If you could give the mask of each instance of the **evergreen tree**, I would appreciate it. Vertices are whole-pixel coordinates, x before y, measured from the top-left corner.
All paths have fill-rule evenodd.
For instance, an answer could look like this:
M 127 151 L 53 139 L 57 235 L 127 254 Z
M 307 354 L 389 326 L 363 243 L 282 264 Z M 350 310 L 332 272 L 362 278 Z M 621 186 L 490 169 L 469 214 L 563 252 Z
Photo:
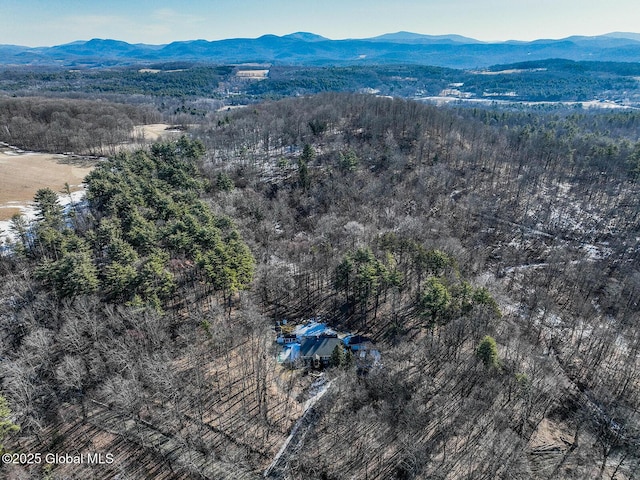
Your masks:
M 344 363 L 344 350 L 342 346 L 340 345 L 336 345 L 333 350 L 331 355 L 330 362 L 331 366 L 338 367 L 342 366 Z
M 298 158 L 298 183 L 300 187 L 303 191 L 307 191 L 310 187 L 311 183 L 307 162 L 302 158 Z
M 351 149 L 347 151 L 339 154 L 339 164 L 340 168 L 344 171 L 355 171 L 358 165 L 359 161 L 357 156 L 355 152 Z
M 4 441 L 7 436 L 12 433 L 19 431 L 20 427 L 11 421 L 11 411 L 8 406 L 7 401 L 3 396 L 0 396 L 0 454 L 5 453 Z
M 97 290 L 99 283 L 96 268 L 92 262 L 91 253 L 85 242 L 73 234 L 69 234 L 64 243 L 60 258 L 54 261 L 46 260 L 36 269 L 36 277 L 41 279 L 45 284 L 50 286 L 61 297 L 74 297 L 80 295 L 93 293 Z
M 176 279 L 168 267 L 171 258 L 186 257 L 201 267 L 214 291 L 222 291 L 227 298 L 235 291 L 247 288 L 253 277 L 255 260 L 229 218 L 214 216 L 208 206 L 197 198 L 206 186 L 194 163 L 204 155 L 203 144 L 183 136 L 178 141 L 154 144 L 149 151 L 118 154 L 97 166 L 87 178 L 87 197 L 94 218 L 98 219 L 97 226 L 89 226 L 80 238 L 64 227 L 64 219 L 55 192 L 41 188 L 36 197 L 38 216 L 34 238 L 35 249 L 44 261 L 38 269 L 37 276 L 61 297 L 70 297 L 98 291 L 107 299 L 160 309 L 174 291 Z M 27 226 L 15 219 L 16 230 L 25 245 L 29 238 Z M 231 178 L 220 178 L 224 188 L 228 188 Z
M 476 350 L 476 354 L 484 364 L 487 368 L 498 368 L 500 364 L 497 346 L 496 342 L 494 338 L 488 335 L 486 335 L 482 340 L 478 346 Z
M 58 194 L 48 187 L 47 187 L 38 190 L 34 196 L 34 200 L 37 220 L 40 225 L 56 229 L 61 229 L 64 223 L 63 216 L 63 209 L 59 202 Z
M 451 294 L 441 279 L 434 277 L 430 277 L 427 281 L 420 300 L 420 306 L 423 316 L 427 317 L 432 325 L 438 320 L 443 318 L 446 314 L 451 301 Z
M 20 243 L 19 246 L 19 252 L 25 254 L 29 254 L 33 247 L 31 237 L 29 234 L 29 226 L 25 218 L 22 214 L 17 213 L 12 216 L 10 229 L 16 236 Z
M 217 189 L 221 191 L 228 192 L 233 190 L 235 186 L 233 181 L 229 175 L 224 172 L 219 172 L 216 177 L 216 185 Z
M 305 144 L 303 151 L 301 155 L 298 160 L 298 182 L 301 189 L 305 191 L 309 189 L 311 184 L 311 180 L 309 171 L 308 166 L 316 157 L 316 153 L 313 147 L 309 144 Z
M 498 318 L 502 316 L 502 314 L 497 303 L 486 288 L 480 287 L 474 290 L 472 297 L 473 302 L 478 305 L 483 305 L 489 308 L 492 313 Z

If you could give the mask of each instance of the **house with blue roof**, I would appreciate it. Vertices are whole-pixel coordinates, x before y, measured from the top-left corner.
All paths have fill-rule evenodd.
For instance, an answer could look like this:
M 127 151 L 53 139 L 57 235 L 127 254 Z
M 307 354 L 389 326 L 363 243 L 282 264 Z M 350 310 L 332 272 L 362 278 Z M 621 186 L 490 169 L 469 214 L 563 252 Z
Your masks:
M 330 365 L 332 355 L 336 347 L 348 349 L 363 363 L 379 363 L 379 353 L 375 348 L 370 338 L 360 335 L 348 334 L 341 339 L 337 332 L 325 324 L 313 319 L 305 323 L 298 325 L 287 333 L 281 332 L 275 341 L 283 347 L 277 358 L 278 363 L 290 365 L 302 365 L 314 368 L 323 368 Z

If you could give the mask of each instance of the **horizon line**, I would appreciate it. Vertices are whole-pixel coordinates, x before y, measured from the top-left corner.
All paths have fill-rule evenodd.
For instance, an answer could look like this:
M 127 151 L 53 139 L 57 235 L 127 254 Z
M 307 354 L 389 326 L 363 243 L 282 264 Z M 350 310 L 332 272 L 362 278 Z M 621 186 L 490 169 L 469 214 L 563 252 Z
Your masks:
M 3 46 L 9 46 L 33 49 L 40 48 L 50 48 L 58 46 L 62 46 L 71 45 L 75 43 L 86 43 L 94 40 L 122 42 L 131 45 L 164 46 L 174 43 L 203 41 L 210 42 L 214 42 L 230 40 L 256 40 L 264 37 L 273 36 L 279 38 L 283 38 L 301 34 L 314 35 L 323 39 L 318 41 L 354 41 L 373 40 L 387 36 L 405 34 L 428 38 L 438 38 L 457 37 L 485 44 L 497 44 L 514 42 L 523 43 L 529 43 L 539 41 L 559 41 L 574 38 L 588 38 L 609 37 L 615 35 L 621 35 L 621 38 L 640 42 L 640 33 L 635 32 L 617 31 L 603 33 L 594 35 L 574 34 L 557 38 L 549 37 L 541 37 L 528 40 L 522 40 L 513 38 L 505 40 L 481 40 L 477 38 L 455 33 L 441 34 L 428 34 L 402 30 L 394 32 L 386 32 L 378 35 L 362 37 L 330 38 L 314 32 L 302 31 L 297 31 L 281 35 L 270 33 L 266 33 L 253 37 L 247 37 L 243 36 L 212 39 L 199 38 L 195 38 L 180 40 L 173 40 L 167 43 L 158 43 L 132 42 L 115 38 L 107 38 L 95 37 L 88 39 L 78 39 L 63 43 L 56 44 L 32 46 L 26 45 L 7 43 L 0 43 Z M 637 36 L 638 38 L 623 37 L 622 35 Z

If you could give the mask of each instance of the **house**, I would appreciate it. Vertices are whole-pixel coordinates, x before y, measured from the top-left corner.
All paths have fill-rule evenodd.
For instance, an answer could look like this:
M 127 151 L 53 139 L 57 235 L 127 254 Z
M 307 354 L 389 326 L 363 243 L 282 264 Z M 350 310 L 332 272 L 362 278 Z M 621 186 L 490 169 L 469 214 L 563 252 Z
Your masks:
M 300 343 L 291 343 L 284 345 L 282 351 L 278 354 L 277 359 L 277 363 L 285 363 L 291 365 L 299 358 L 300 354 Z
M 281 345 L 282 349 L 277 357 L 277 362 L 293 368 L 304 366 L 318 369 L 327 367 L 331 365 L 332 356 L 336 347 L 345 348 L 355 355 L 349 357 L 355 360 L 358 371 L 365 371 L 373 366 L 380 365 L 380 355 L 370 338 L 355 334 L 340 335 L 323 323 L 314 318 L 303 324 L 292 327 L 288 325 L 282 327 L 277 337 L 276 342 Z
M 306 338 L 325 336 L 329 337 L 330 336 L 337 337 L 337 333 L 325 324 L 312 320 L 305 324 L 299 325 L 295 328 L 293 332 L 297 338 L 300 343 Z
M 373 346 L 373 342 L 367 337 L 359 335 L 347 335 L 343 340 L 344 346 L 348 348 L 354 353 L 358 351 L 371 349 Z
M 338 347 L 342 348 L 342 341 L 336 336 L 319 336 L 306 338 L 301 342 L 299 354 L 305 364 L 314 368 L 320 368 L 329 366 L 334 349 L 338 346 Z
M 316 320 L 312 320 L 304 324 L 298 325 L 293 329 L 288 332 L 290 333 L 282 333 L 277 337 L 276 341 L 278 344 L 285 345 L 291 344 L 296 342 L 301 343 L 306 338 L 325 336 L 330 336 L 337 337 L 337 332 L 329 328 L 326 324 L 318 322 Z
M 277 343 L 284 345 L 289 345 L 287 344 L 295 343 L 298 341 L 296 335 L 293 333 L 289 333 L 287 334 L 283 334 L 277 337 Z

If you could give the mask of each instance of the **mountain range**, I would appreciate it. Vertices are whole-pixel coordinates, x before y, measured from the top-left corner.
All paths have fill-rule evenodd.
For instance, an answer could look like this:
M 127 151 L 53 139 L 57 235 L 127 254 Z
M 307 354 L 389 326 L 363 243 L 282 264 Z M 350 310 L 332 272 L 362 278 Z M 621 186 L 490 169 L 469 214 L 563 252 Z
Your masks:
M 528 41 L 485 42 L 458 35 L 425 35 L 408 32 L 398 32 L 365 39 L 332 40 L 309 32 L 298 32 L 283 36 L 265 35 L 255 39 L 239 38 L 211 41 L 204 40 L 178 41 L 163 45 L 135 44 L 109 39 L 95 39 L 48 47 L 28 47 L 12 45 L 0 45 L 0 65 L 55 65 L 67 67 L 97 67 L 182 61 L 223 64 L 257 62 L 284 65 L 317 65 L 415 64 L 467 69 L 487 67 L 493 65 L 554 58 L 584 61 L 640 62 L 640 34 L 619 32 L 596 36 L 574 36 L 556 40 L 544 39 Z

